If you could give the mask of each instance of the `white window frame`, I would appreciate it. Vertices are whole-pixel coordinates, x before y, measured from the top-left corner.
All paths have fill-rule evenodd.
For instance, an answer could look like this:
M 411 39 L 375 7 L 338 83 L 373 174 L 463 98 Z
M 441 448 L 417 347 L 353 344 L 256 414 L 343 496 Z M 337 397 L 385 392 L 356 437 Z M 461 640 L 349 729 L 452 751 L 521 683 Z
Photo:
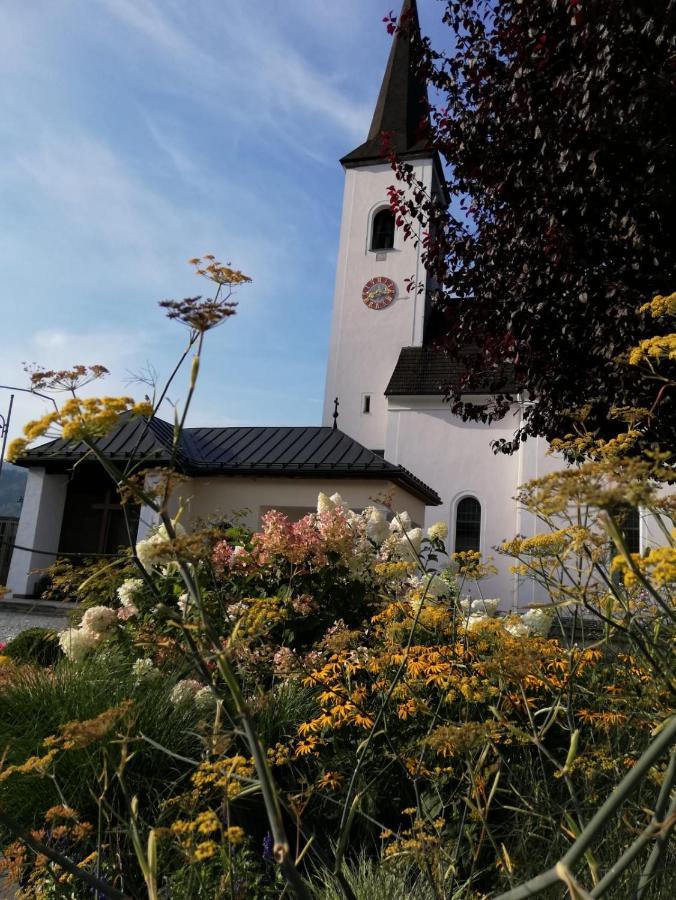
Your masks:
M 368 254 L 388 254 L 394 252 L 398 249 L 397 244 L 398 229 L 395 222 L 394 239 L 392 248 L 378 249 L 373 249 L 372 246 L 374 220 L 377 214 L 383 210 L 387 210 L 391 212 L 391 205 L 387 202 L 380 202 L 371 208 L 368 219 L 366 249 Z

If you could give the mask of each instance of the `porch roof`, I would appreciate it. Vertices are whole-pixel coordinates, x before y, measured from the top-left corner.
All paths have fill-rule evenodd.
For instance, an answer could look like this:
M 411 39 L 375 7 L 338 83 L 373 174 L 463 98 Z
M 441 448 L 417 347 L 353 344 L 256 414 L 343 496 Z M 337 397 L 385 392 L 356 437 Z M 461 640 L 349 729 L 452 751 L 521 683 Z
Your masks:
M 429 505 L 439 505 L 441 501 L 437 493 L 403 466 L 395 465 L 339 430 L 324 426 L 284 427 L 239 427 L 184 428 L 174 462 L 177 468 L 187 475 L 198 477 L 203 475 L 383 479 L 402 487 Z M 172 461 L 173 427 L 157 417 L 147 420 L 122 417 L 120 423 L 96 444 L 109 460 L 120 464 L 134 461 L 136 467 L 168 466 Z M 88 447 L 80 442 L 56 439 L 26 452 L 16 464 L 28 467 L 40 466 L 52 471 L 63 471 L 93 455 Z

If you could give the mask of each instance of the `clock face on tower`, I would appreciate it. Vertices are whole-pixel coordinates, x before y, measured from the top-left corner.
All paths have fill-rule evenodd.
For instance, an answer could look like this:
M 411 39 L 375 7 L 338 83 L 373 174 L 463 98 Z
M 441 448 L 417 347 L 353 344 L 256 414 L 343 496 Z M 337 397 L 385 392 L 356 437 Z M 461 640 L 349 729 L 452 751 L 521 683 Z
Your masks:
M 376 310 L 382 309 L 390 305 L 395 298 L 396 294 L 396 283 L 389 278 L 382 276 L 376 276 L 368 281 L 364 286 L 362 293 L 362 301 L 370 308 Z

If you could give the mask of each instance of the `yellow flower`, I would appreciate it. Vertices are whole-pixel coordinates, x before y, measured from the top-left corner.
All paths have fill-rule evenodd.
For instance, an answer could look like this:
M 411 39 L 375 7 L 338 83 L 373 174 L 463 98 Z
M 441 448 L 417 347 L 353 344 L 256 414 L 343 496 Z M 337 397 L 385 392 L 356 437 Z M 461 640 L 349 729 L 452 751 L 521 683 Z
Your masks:
M 29 442 L 28 440 L 21 438 L 15 438 L 10 443 L 7 449 L 5 458 L 9 462 L 14 462 L 22 456 L 28 446 Z
M 219 848 L 217 843 L 211 839 L 197 844 L 194 851 L 194 858 L 198 861 L 204 861 L 210 859 L 217 854 Z
M 638 554 L 631 554 L 631 559 L 636 569 L 656 587 L 666 587 L 676 583 L 676 547 L 668 546 L 651 548 L 645 556 Z M 611 572 L 622 574 L 624 585 L 629 588 L 636 586 L 639 580 L 637 575 L 623 555 L 618 555 L 613 558 L 611 565 Z
M 220 823 L 218 817 L 212 810 L 208 810 L 197 815 L 195 821 L 197 831 L 202 834 L 211 834 L 220 828 Z
M 126 700 L 117 706 L 109 708 L 94 718 L 81 721 L 77 720 L 66 723 L 59 726 L 60 735 L 45 738 L 44 745 L 64 749 L 83 748 L 105 737 L 119 720 L 127 718 L 135 703 L 131 700 Z
M 326 771 L 318 780 L 316 785 L 320 788 L 328 788 L 335 791 L 340 785 L 344 777 L 340 773 L 333 771 Z
M 227 828 L 224 834 L 225 839 L 230 843 L 235 845 L 243 842 L 246 836 L 245 831 L 241 827 L 235 826 Z
M 477 580 L 484 578 L 497 572 L 495 566 L 491 564 L 489 559 L 482 563 L 481 553 L 477 551 L 465 551 L 453 553 L 450 557 L 457 567 L 457 574 L 462 578 L 466 578 Z
M 134 404 L 131 410 L 132 414 L 143 417 L 151 417 L 154 411 L 152 403 L 148 401 L 144 401 L 139 403 Z
M 367 730 L 373 728 L 374 721 L 369 715 L 362 713 L 357 712 L 354 716 L 353 720 L 355 725 L 356 725 Z
M 640 307 L 640 312 L 650 312 L 653 318 L 664 316 L 676 316 L 676 293 L 666 296 L 656 295 L 651 302 L 645 304 Z
M 61 805 L 57 805 L 47 810 L 44 817 L 46 822 L 51 822 L 58 819 L 76 820 L 78 819 L 78 815 L 77 811 L 69 807 Z
M 29 421 L 23 428 L 24 437 L 13 440 L 8 449 L 7 459 L 12 462 L 24 454 L 29 444 L 39 438 L 47 436 L 58 436 L 59 428 L 61 437 L 67 440 L 80 441 L 94 441 L 106 435 L 115 425 L 120 415 L 128 413 L 134 416 L 150 417 L 153 413 L 152 403 L 146 402 L 136 403 L 131 397 L 116 397 L 86 398 L 72 397 L 63 404 L 61 408 L 38 419 Z
M 0 773 L 0 782 L 5 781 L 11 774 L 34 774 L 43 775 L 47 774 L 47 770 L 55 758 L 58 752 L 55 748 L 48 751 L 43 757 L 34 756 L 30 757 L 22 764 L 9 766 Z
M 634 347 L 630 350 L 628 360 L 630 365 L 637 365 L 646 360 L 665 358 L 671 361 L 676 360 L 676 333 L 648 338 L 641 341 L 638 346 Z

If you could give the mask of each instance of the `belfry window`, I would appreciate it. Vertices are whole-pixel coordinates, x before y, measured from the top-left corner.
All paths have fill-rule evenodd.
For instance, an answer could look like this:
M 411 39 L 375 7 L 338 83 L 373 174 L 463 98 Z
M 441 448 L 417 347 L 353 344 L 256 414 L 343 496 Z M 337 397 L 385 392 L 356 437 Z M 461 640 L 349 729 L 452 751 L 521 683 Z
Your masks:
M 480 551 L 481 521 L 481 505 L 475 497 L 465 497 L 458 502 L 456 513 L 455 538 L 454 552 Z
M 395 220 L 394 215 L 389 208 L 382 209 L 374 216 L 372 224 L 371 247 L 370 249 L 374 251 L 392 249 L 394 245 Z

